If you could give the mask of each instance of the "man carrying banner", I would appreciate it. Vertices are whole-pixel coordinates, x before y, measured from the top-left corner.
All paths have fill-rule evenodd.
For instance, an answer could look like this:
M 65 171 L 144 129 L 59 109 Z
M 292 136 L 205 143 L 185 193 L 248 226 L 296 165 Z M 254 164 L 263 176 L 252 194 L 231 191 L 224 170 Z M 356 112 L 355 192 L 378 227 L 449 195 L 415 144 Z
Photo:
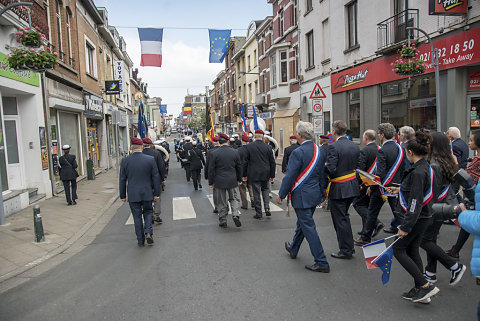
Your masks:
M 323 201 L 324 181 L 323 177 L 325 160 L 325 156 L 318 146 L 312 142 L 314 136 L 312 123 L 299 121 L 296 127 L 297 135 L 297 139 L 300 146 L 292 152 L 287 168 L 277 199 L 277 203 L 282 204 L 282 200 L 288 196 L 287 202 L 291 201 L 297 216 L 297 225 L 292 243 L 285 242 L 285 247 L 287 251 L 292 259 L 296 258 L 302 242 L 304 238 L 306 238 L 315 261 L 314 264 L 304 266 L 309 270 L 319 272 L 328 273 L 330 270 L 322 245 L 317 232 L 313 216 L 317 205 Z

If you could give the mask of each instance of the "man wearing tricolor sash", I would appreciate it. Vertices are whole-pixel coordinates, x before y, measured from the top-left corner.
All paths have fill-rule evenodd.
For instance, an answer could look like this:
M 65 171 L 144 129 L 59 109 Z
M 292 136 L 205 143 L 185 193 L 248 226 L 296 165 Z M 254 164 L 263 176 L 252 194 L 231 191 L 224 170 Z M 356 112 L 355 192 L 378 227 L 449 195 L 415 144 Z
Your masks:
M 291 258 L 295 259 L 302 243 L 303 239 L 306 238 L 315 261 L 314 264 L 304 266 L 309 270 L 319 272 L 328 273 L 330 270 L 321 242 L 318 235 L 313 217 L 316 207 L 319 204 L 324 200 L 324 173 L 325 155 L 316 144 L 312 142 L 314 135 L 312 123 L 299 121 L 296 127 L 298 143 L 301 145 L 291 153 L 287 167 L 286 173 L 282 181 L 281 187 L 276 201 L 281 205 L 283 199 L 288 197 L 287 202 L 291 201 L 292 205 L 295 210 L 297 217 L 297 225 L 292 242 L 285 242 L 285 247 Z
M 329 147 L 326 166 L 330 179 L 330 184 L 328 190 L 328 196 L 332 219 L 337 236 L 339 251 L 331 254 L 332 257 L 340 259 L 351 259 L 354 252 L 354 245 L 350 219 L 348 211 L 355 197 L 359 196 L 359 184 L 355 172 L 360 152 L 359 148 L 356 143 L 349 140 L 346 136 L 347 124 L 341 120 L 337 120 L 332 125 L 333 130 L 332 133 L 335 140 Z

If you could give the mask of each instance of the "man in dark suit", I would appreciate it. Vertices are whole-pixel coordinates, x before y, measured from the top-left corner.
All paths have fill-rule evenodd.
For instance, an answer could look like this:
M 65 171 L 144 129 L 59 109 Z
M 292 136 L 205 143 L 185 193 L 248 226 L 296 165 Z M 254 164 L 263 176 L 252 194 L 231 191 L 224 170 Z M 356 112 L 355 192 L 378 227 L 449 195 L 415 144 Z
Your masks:
M 365 147 L 360 152 L 359 160 L 356 168 L 375 175 L 377 166 L 377 153 L 379 148 L 376 142 L 376 131 L 369 129 L 364 132 L 362 140 Z M 368 211 L 368 207 L 370 200 L 370 193 L 368 190 L 368 186 L 362 185 L 360 189 L 360 193 L 353 202 L 353 206 L 362 219 L 362 231 L 365 226 L 367 219 Z M 374 230 L 373 236 L 377 235 L 383 228 L 384 224 L 377 219 L 376 229 Z
M 241 224 L 239 217 L 240 213 L 239 208 L 239 195 L 238 187 L 242 182 L 241 167 L 240 158 L 237 150 L 229 147 L 229 137 L 225 134 L 221 133 L 219 136 L 219 140 L 220 146 L 217 151 L 211 154 L 209 162 L 209 182 L 210 188 L 217 194 L 216 198 L 218 203 L 219 217 L 219 226 L 223 228 L 227 228 L 228 201 L 229 202 L 232 210 L 233 221 L 238 228 Z
M 292 259 L 296 258 L 302 242 L 305 237 L 309 244 L 311 252 L 314 258 L 314 264 L 305 266 L 307 269 L 318 272 L 328 273 L 330 270 L 320 239 L 318 235 L 313 217 L 316 207 L 319 204 L 324 200 L 323 193 L 325 155 L 321 151 L 319 147 L 312 142 L 314 136 L 313 127 L 311 123 L 299 121 L 296 127 L 298 141 L 301 145 L 291 153 L 290 160 L 277 197 L 277 203 L 281 204 L 283 200 L 290 194 L 292 205 L 297 216 L 297 225 L 292 243 L 285 242 L 285 247 L 287 251 Z M 298 177 L 305 178 L 304 180 L 297 180 L 302 183 L 295 184 Z
M 290 136 L 290 141 L 291 145 L 284 149 L 284 153 L 282 163 L 282 173 L 286 173 L 286 171 L 289 159 L 290 156 L 293 151 L 300 146 L 297 142 L 297 140 L 296 136 L 292 135 L 294 136 Z
M 133 216 L 138 245 L 143 246 L 146 238 L 147 244 L 153 244 L 152 212 L 153 214 L 152 202 L 160 197 L 160 177 L 154 157 L 142 153 L 143 147 L 143 141 L 135 137 L 131 139 L 131 149 L 133 153 L 122 160 L 120 169 L 119 186 L 120 198 L 124 203 L 127 199 L 127 180 L 128 182 L 128 201 Z M 142 216 L 145 223 L 145 227 L 142 221 Z
M 197 146 L 197 142 L 193 140 L 192 144 L 194 148 L 193 150 L 189 150 L 188 153 L 187 158 L 190 163 L 190 169 L 194 187 L 195 190 L 198 190 L 198 187 L 202 188 L 201 181 L 201 170 L 205 164 L 205 160 L 201 149 L 196 148 Z
M 383 123 L 378 125 L 378 135 L 382 144 L 377 154 L 377 167 L 376 174 L 380 179 L 384 186 L 394 186 L 401 183 L 401 178 L 404 172 L 405 163 L 404 158 L 404 152 L 400 145 L 393 139 L 396 132 L 395 127 L 389 123 Z M 367 221 L 360 237 L 355 240 L 356 245 L 360 246 L 370 242 L 377 227 L 377 221 L 379 213 L 386 199 L 387 199 L 395 219 L 392 222 L 390 227 L 383 230 L 388 233 L 396 233 L 398 224 L 401 220 L 400 215 L 397 210 L 397 200 L 395 196 L 390 196 L 378 186 L 370 186 L 370 200 L 368 208 Z
M 182 161 L 182 165 L 185 169 L 187 182 L 190 182 L 191 175 L 190 168 L 190 164 L 187 157 L 188 153 L 188 151 L 193 149 L 192 140 L 190 136 L 186 136 L 185 138 L 185 142 L 181 148 L 180 156 Z
M 63 183 L 67 204 L 68 206 L 77 204 L 76 201 L 78 198 L 76 191 L 77 189 L 77 185 L 76 178 L 79 176 L 76 170 L 78 166 L 75 155 L 70 154 L 71 147 L 69 145 L 65 145 L 61 148 L 64 152 L 64 155 L 59 158 L 60 172 L 59 170 L 60 178 Z M 70 191 L 70 185 L 71 187 L 71 194 Z
M 451 144 L 453 153 L 457 160 L 459 168 L 466 169 L 469 155 L 469 148 L 466 142 L 461 139 L 461 134 L 460 130 L 456 127 L 450 127 L 446 133 L 447 137 L 451 140 Z
M 359 183 L 356 177 L 355 172 L 360 152 L 358 146 L 346 137 L 347 124 L 341 120 L 333 121 L 332 127 L 333 129 L 332 133 L 335 140 L 329 147 L 326 166 L 330 179 L 330 185 L 328 193 L 329 202 L 333 223 L 336 231 L 339 248 L 339 252 L 332 253 L 331 257 L 342 259 L 350 259 L 354 252 L 354 246 L 351 225 L 348 210 L 352 202 L 359 194 Z
M 166 172 L 165 167 L 165 163 L 163 159 L 163 154 L 159 151 L 155 150 L 152 142 L 150 138 L 147 137 L 143 139 L 144 148 L 143 151 L 144 154 L 154 157 L 157 167 L 159 174 L 161 187 L 164 184 Z M 161 199 L 160 197 L 154 201 L 153 209 L 154 209 L 152 222 L 162 223 L 164 221 L 160 218 L 161 210 Z
M 254 199 L 255 211 L 256 213 L 254 217 L 256 219 L 262 219 L 262 211 L 260 194 L 262 194 L 266 216 L 271 216 L 269 205 L 270 198 L 269 195 L 269 181 L 274 182 L 275 172 L 275 162 L 272 149 L 270 145 L 264 143 L 264 133 L 260 128 L 255 131 L 255 142 L 247 145 L 246 150 L 247 150 L 244 164 L 243 175 L 243 181 L 249 181 L 252 185 Z
M 254 199 L 252 187 L 250 183 L 251 182 L 245 181 L 239 187 L 241 202 L 241 208 L 244 209 L 248 209 L 247 191 L 247 189 L 249 194 L 251 202 L 252 208 L 254 208 L 254 204 L 253 199 Z M 246 162 L 247 146 L 250 141 L 249 137 L 245 134 L 243 134 L 241 138 L 242 140 L 242 145 L 238 150 L 240 157 L 242 167 L 242 171 L 243 171 L 245 160 Z M 246 176 L 244 175 L 246 174 L 242 173 L 242 177 Z
M 209 180 L 209 175 L 208 171 L 209 165 L 209 159 L 210 161 L 212 155 L 219 147 L 219 136 L 216 136 L 212 138 L 212 148 L 211 148 L 207 151 L 206 158 L 205 168 L 204 171 L 205 179 Z M 217 202 L 215 190 L 214 189 L 213 196 L 214 208 L 213 213 L 214 213 L 218 214 L 218 210 L 217 206 L 218 202 Z

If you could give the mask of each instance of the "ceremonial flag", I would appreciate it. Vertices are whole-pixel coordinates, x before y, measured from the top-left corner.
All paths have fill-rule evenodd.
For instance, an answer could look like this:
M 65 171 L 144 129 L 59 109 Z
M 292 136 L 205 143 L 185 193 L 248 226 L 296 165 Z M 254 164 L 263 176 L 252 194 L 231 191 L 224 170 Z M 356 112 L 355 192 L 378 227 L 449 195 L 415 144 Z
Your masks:
M 138 124 L 137 129 L 138 133 L 142 139 L 145 138 L 147 131 L 148 133 L 148 128 L 146 122 L 144 112 L 144 108 L 143 103 L 140 103 L 138 117 Z
M 207 112 L 206 113 L 206 120 L 205 118 L 206 124 L 206 137 L 210 139 L 211 142 L 214 136 L 215 138 L 215 129 L 211 112 L 210 108 L 208 105 L 208 97 L 206 103 L 206 108 Z
M 168 116 L 169 120 L 173 120 L 173 115 L 170 115 Z
M 167 105 L 165 104 L 160 104 L 159 107 L 160 109 L 160 113 L 165 114 L 167 113 Z
M 380 255 L 386 248 L 385 239 L 381 239 L 381 240 L 376 241 L 362 246 L 363 253 L 365 258 L 367 269 L 373 269 L 378 267 L 378 265 L 372 261 L 378 257 L 376 256 Z
M 253 110 L 253 114 L 254 130 L 260 129 L 259 128 L 258 122 L 257 118 L 257 115 L 255 110 L 255 106 L 252 106 Z
M 360 178 L 365 185 L 369 186 L 376 185 L 383 186 L 381 183 L 380 177 L 377 176 L 361 170 L 359 169 L 358 169 L 355 171 L 359 174 Z
M 185 106 L 184 109 L 183 113 L 186 115 L 188 114 L 192 114 L 192 107 L 190 106 Z
M 210 46 L 210 50 L 209 63 L 222 63 L 229 45 L 230 40 L 231 30 L 217 30 L 209 29 Z
M 187 121 L 188 119 L 188 117 L 185 113 L 183 116 L 183 121 Z
M 148 66 L 161 67 L 162 63 L 162 47 L 163 29 L 151 28 L 138 28 L 139 35 L 141 46 L 141 66 Z
M 243 127 L 243 132 L 247 133 L 247 134 L 249 133 L 245 118 L 244 110 L 243 106 L 245 105 L 243 103 L 239 104 L 240 106 L 241 116 Z
M 375 262 L 378 267 L 382 270 L 382 282 L 384 286 L 389 280 L 390 274 L 393 255 L 393 250 L 391 246 L 390 247 L 376 258 Z

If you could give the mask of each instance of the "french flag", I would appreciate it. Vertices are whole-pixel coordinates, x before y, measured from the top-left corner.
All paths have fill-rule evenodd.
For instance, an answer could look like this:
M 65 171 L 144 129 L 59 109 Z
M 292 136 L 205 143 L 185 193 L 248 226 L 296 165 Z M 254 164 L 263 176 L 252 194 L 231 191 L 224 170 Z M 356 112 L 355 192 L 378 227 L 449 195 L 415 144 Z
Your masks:
M 141 46 L 141 66 L 148 66 L 161 67 L 162 63 L 162 47 L 163 29 L 155 28 L 138 28 L 139 35 Z
M 385 239 L 380 239 L 382 240 L 375 241 L 373 242 L 362 246 L 363 251 L 366 263 L 367 269 L 371 269 L 378 268 L 378 265 L 374 262 L 373 262 L 377 257 L 379 255 L 386 249 Z

